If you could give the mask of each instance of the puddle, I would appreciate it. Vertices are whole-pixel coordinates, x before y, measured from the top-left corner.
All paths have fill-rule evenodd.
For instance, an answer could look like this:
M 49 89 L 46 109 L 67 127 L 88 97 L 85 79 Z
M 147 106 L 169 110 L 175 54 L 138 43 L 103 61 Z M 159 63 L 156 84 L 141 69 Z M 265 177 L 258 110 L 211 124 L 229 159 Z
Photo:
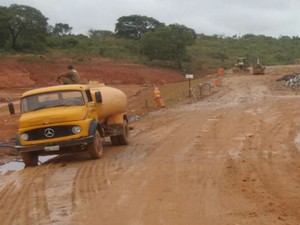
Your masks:
M 5 164 L 1 166 L 0 167 L 0 175 L 3 175 L 9 171 L 18 171 L 23 169 L 24 167 L 24 163 L 20 161 L 21 162 L 17 161 L 13 161 L 15 162 L 10 162 Z
M 300 134 L 299 132 L 295 138 L 294 143 L 295 141 L 295 145 L 297 148 L 299 152 L 300 150 Z
M 24 169 L 24 164 L 22 160 L 18 161 L 13 161 L 5 164 L 1 166 L 0 167 L 0 175 L 4 175 L 5 174 L 9 171 L 19 171 L 23 169 Z M 53 158 L 57 157 L 57 155 L 50 155 L 48 156 L 39 156 L 39 165 L 44 163 Z
M 50 155 L 46 156 L 39 156 L 39 165 L 44 163 L 51 159 L 52 159 L 58 156 L 59 155 Z
M 230 154 L 231 159 L 236 159 L 234 160 L 240 159 L 241 152 L 237 150 L 230 150 L 229 152 L 228 150 L 229 156 Z

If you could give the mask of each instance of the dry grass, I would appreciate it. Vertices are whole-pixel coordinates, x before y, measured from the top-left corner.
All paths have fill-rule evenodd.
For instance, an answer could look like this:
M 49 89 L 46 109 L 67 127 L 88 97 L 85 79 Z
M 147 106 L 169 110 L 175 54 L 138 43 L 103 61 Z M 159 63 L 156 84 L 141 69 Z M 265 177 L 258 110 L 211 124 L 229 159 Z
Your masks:
M 128 106 L 128 115 L 138 115 L 142 116 L 147 113 L 158 109 L 155 104 L 153 91 L 155 86 L 148 85 L 150 86 L 132 85 L 128 86 L 121 85 L 117 85 L 119 86 L 114 86 L 125 92 L 129 99 Z M 165 103 L 166 107 L 174 106 L 174 105 L 186 103 L 190 102 L 194 100 L 192 94 L 191 96 L 192 98 L 189 98 L 189 82 L 188 80 L 184 82 L 171 83 L 162 85 L 158 87 L 161 93 L 161 95 Z M 199 83 L 208 83 L 213 84 L 211 79 L 202 78 L 198 79 L 191 80 L 191 88 L 197 88 Z

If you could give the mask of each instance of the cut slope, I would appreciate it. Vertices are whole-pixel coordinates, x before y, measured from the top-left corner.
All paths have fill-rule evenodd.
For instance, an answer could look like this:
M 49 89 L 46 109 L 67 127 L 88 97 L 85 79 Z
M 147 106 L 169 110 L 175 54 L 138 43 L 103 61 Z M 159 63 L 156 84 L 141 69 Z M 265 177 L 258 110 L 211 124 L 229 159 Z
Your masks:
M 31 64 L 29 59 L 24 60 L 23 55 L 22 58 L 18 57 L 2 58 L 0 62 L 0 88 L 23 87 L 44 86 L 57 84 L 55 82 L 56 77 L 67 70 L 67 65 L 72 63 L 77 71 L 81 74 L 83 84 L 90 80 L 95 80 L 109 84 L 160 84 L 176 82 L 185 80 L 183 76 L 177 71 L 169 69 L 164 69 L 148 67 L 143 65 L 113 61 L 107 59 L 95 58 L 91 59 L 87 62 L 75 62 L 73 63 L 69 59 L 65 59 L 55 62 L 50 62 L 43 57 Z

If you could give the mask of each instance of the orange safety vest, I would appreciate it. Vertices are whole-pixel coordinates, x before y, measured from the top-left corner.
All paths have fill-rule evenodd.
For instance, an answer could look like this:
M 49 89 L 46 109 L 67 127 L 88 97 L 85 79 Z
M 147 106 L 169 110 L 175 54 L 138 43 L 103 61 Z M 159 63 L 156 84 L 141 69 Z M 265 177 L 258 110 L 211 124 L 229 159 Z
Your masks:
M 161 96 L 160 91 L 157 86 L 156 88 L 155 86 L 154 90 L 154 94 L 155 98 L 159 98 Z
M 224 73 L 224 69 L 223 68 L 219 68 L 218 71 L 218 75 L 223 75 Z

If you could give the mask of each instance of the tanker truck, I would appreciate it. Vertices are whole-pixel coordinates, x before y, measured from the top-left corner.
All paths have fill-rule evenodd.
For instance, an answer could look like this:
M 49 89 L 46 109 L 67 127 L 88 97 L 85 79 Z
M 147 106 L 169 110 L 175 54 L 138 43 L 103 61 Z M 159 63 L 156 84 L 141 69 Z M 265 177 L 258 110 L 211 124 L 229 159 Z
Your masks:
M 88 84 L 81 84 L 63 85 L 40 88 L 28 91 L 22 94 L 20 101 L 20 107 L 21 115 L 19 121 L 19 127 L 16 136 L 16 143 L 15 148 L 20 154 L 24 162 L 25 167 L 38 165 L 38 157 L 41 155 L 55 155 L 85 151 L 89 154 L 92 159 L 100 159 L 103 153 L 103 148 L 102 139 L 108 137 L 113 145 L 128 145 L 128 120 L 125 112 L 127 104 L 127 97 L 121 90 L 114 88 L 95 82 L 91 82 Z

